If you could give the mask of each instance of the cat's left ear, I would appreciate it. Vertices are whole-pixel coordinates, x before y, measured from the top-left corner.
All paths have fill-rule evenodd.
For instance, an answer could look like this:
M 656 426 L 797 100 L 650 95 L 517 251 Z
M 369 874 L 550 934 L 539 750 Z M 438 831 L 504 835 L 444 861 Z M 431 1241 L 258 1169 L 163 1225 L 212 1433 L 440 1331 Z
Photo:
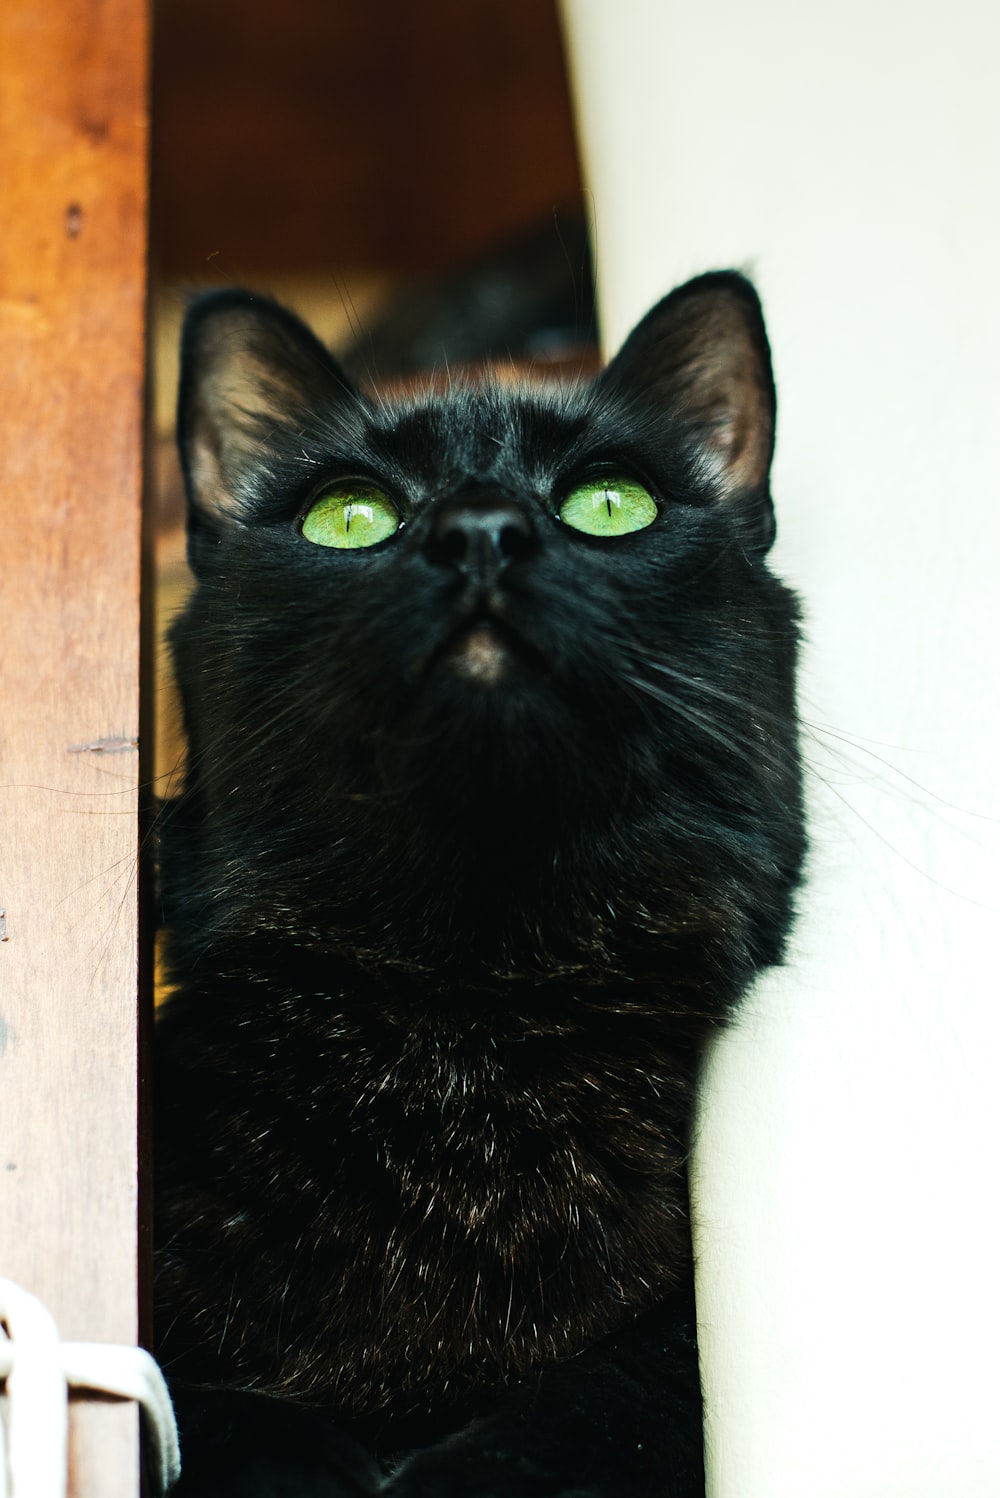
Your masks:
M 189 555 L 195 570 L 221 533 L 252 518 L 261 475 L 273 470 L 276 458 L 317 421 L 316 413 L 364 403 L 328 351 L 297 317 L 269 299 L 239 290 L 221 290 L 198 297 L 189 310 L 182 335 L 177 434 L 189 505 Z
M 671 293 L 644 317 L 600 378 L 605 388 L 660 410 L 691 442 L 725 503 L 739 504 L 752 524 L 757 544 L 766 549 L 774 538 L 774 522 L 769 490 L 769 475 L 774 443 L 776 405 L 770 353 L 759 298 L 749 281 L 739 273 L 726 271 L 699 276 Z

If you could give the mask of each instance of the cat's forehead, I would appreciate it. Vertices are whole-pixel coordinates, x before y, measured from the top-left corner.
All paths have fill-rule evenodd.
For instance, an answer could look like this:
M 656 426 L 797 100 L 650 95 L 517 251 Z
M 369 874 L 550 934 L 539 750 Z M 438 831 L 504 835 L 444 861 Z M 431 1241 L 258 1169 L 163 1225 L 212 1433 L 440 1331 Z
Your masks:
M 443 393 L 439 391 L 412 394 L 399 401 L 375 406 L 365 435 L 374 453 L 418 479 L 437 483 L 454 477 L 484 482 L 523 479 L 539 480 L 576 459 L 596 436 L 592 407 L 586 387 L 509 387 L 487 381 L 474 385 L 458 385 Z

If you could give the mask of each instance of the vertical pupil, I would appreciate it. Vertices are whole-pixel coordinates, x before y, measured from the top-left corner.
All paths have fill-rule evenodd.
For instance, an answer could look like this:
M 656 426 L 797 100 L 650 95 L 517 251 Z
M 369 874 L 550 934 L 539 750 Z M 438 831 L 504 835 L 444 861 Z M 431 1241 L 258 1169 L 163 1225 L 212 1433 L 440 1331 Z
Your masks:
M 612 505 L 608 489 L 606 487 L 605 492 L 605 498 L 608 516 L 610 517 L 612 513 Z
M 352 507 L 350 503 L 348 503 L 345 512 L 345 532 L 349 532 L 351 523 L 352 511 Z

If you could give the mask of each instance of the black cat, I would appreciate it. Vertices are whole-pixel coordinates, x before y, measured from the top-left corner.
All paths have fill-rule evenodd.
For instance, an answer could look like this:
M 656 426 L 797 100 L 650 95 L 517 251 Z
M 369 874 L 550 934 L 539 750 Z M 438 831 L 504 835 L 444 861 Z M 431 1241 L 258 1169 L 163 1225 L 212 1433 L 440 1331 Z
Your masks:
M 740 275 L 720 272 L 691 281 L 655 307 L 593 384 L 544 391 L 485 381 L 393 400 L 359 392 L 309 331 L 274 303 L 238 291 L 209 294 L 192 307 L 184 336 L 179 422 L 197 590 L 172 635 L 191 751 L 182 795 L 165 809 L 161 893 L 176 991 L 159 1024 L 157 1075 L 157 1350 L 178 1396 L 187 1495 L 389 1495 L 399 1498 L 689 1498 L 704 1491 L 685 1162 L 692 1097 L 702 1045 L 761 968 L 780 959 L 804 847 L 793 689 L 797 605 L 764 562 L 774 531 L 768 484 L 775 410 L 768 346 L 756 294 Z

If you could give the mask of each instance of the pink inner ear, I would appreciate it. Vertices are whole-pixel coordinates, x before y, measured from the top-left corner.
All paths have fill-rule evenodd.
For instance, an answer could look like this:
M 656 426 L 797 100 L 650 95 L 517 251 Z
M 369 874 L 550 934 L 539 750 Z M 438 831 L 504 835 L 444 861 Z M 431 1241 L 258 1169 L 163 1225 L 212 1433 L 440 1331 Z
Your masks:
M 745 344 L 735 347 L 731 338 L 716 351 L 715 357 L 694 368 L 687 406 L 689 417 L 702 429 L 706 445 L 719 454 L 727 477 L 735 489 L 754 488 L 766 481 L 772 451 L 773 433 L 771 399 L 755 350 Z
M 755 487 L 763 483 L 767 476 L 771 454 L 771 440 L 769 428 L 762 428 L 760 421 L 754 421 L 745 416 L 732 422 L 732 436 L 728 468 L 739 487 Z
M 737 488 L 751 488 L 763 483 L 766 478 L 771 454 L 770 423 L 766 412 L 751 404 L 724 411 L 706 423 L 707 444 L 720 454 L 726 474 Z

